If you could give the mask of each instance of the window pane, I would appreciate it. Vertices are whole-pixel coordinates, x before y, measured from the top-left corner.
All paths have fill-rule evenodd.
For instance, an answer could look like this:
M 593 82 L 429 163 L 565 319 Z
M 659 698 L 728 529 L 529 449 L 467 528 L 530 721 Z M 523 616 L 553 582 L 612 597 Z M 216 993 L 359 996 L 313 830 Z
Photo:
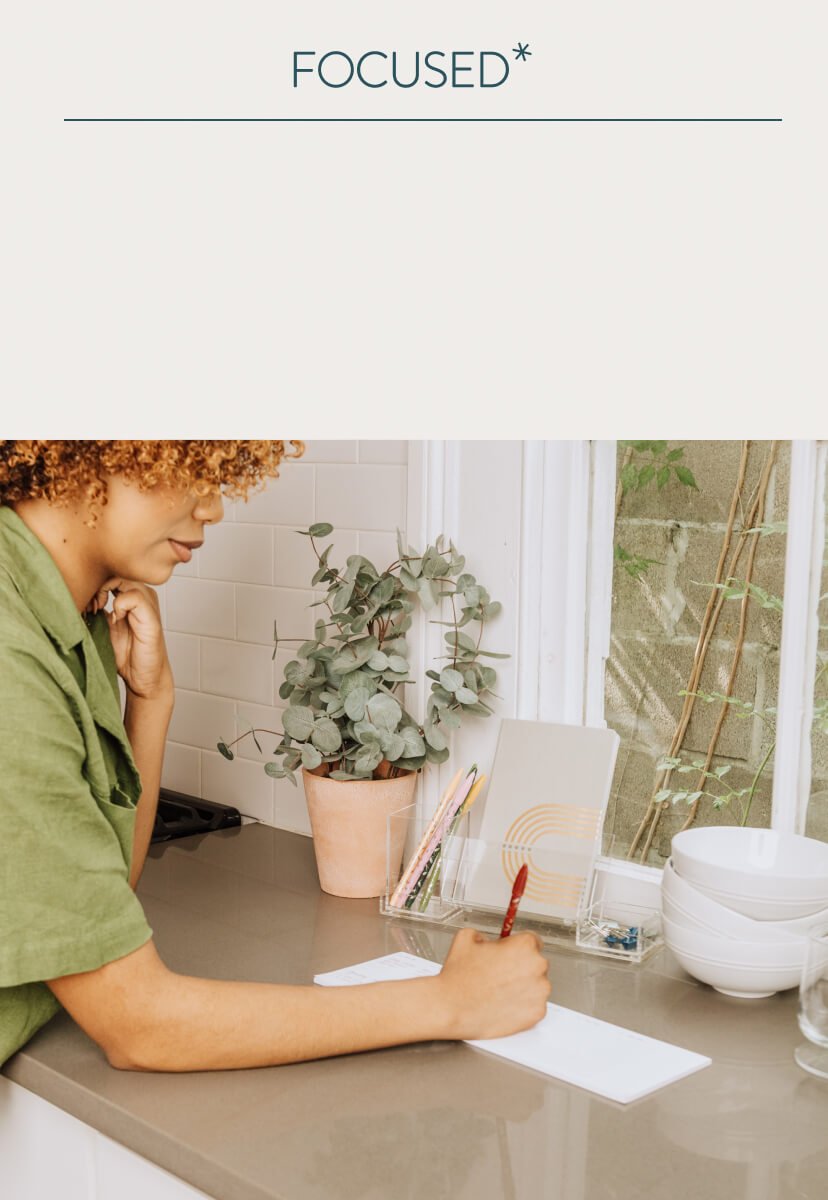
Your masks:
M 824 490 L 822 501 L 826 517 L 825 531 L 826 541 L 823 553 L 818 613 L 817 658 L 814 697 L 814 720 L 812 728 L 811 753 L 811 788 L 805 831 L 808 836 L 828 841 L 828 485 Z
M 606 675 L 606 720 L 622 736 L 605 827 L 605 854 L 661 865 L 669 855 L 671 837 L 687 823 L 770 825 L 775 709 L 778 684 L 790 453 L 790 442 L 691 441 L 619 442 L 611 642 Z M 657 766 L 668 757 L 679 761 L 670 772 Z M 697 692 L 695 699 L 681 695 L 682 690 Z

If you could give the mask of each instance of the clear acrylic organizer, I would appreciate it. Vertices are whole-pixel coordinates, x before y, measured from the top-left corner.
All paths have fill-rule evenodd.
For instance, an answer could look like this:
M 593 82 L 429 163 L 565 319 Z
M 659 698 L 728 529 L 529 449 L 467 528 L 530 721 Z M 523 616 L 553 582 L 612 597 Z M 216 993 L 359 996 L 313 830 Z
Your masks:
M 469 819 L 467 814 L 441 844 L 438 871 L 422 885 L 412 903 L 405 905 L 402 891 L 395 902 L 395 893 L 431 821 L 412 804 L 389 815 L 387 826 L 387 864 L 385 893 L 380 899 L 380 911 L 384 916 L 457 928 L 470 926 L 497 937 L 510 899 L 511 882 L 523 860 L 529 863 L 529 883 L 513 927 L 514 931 L 531 930 L 546 944 L 613 958 L 620 962 L 641 963 L 663 944 L 660 908 L 625 903 L 600 897 L 595 874 L 583 875 L 583 858 L 567 860 L 566 852 L 538 845 L 518 850 L 513 844 L 489 842 L 469 835 Z
M 430 820 L 418 814 L 416 802 L 390 814 L 387 820 L 386 889 L 380 900 L 380 912 L 387 916 L 442 923 L 462 915 L 463 909 L 460 900 L 463 891 L 459 887 L 460 869 L 464 852 L 469 816 L 463 817 L 453 831 L 443 839 L 437 856 L 419 890 L 410 903 L 394 902 L 394 894 L 411 857 L 426 833 Z M 401 844 L 404 848 L 401 861 L 397 851 Z
M 625 962 L 642 963 L 663 944 L 660 908 L 639 905 L 603 898 L 592 901 L 579 916 L 576 931 L 576 947 L 580 950 Z

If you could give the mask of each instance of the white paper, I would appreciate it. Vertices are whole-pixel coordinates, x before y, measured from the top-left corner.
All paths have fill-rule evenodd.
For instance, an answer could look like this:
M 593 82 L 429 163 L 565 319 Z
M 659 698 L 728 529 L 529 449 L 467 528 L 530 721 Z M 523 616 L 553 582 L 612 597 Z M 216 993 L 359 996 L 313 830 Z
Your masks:
M 498 1039 L 470 1040 L 468 1044 L 621 1103 L 629 1103 L 711 1064 L 710 1058 L 560 1006 L 549 1003 L 546 1017 L 530 1030 Z M 314 982 L 327 986 L 358 984 L 436 975 L 442 970 L 439 964 L 402 951 L 314 977 Z

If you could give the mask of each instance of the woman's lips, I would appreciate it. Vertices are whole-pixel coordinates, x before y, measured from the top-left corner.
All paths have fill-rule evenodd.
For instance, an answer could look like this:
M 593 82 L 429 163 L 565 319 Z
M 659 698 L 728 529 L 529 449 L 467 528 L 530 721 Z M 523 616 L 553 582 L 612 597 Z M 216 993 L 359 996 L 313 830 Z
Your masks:
M 180 561 L 185 562 L 189 562 L 192 557 L 192 550 L 200 546 L 203 542 L 183 542 L 172 539 L 168 539 Z

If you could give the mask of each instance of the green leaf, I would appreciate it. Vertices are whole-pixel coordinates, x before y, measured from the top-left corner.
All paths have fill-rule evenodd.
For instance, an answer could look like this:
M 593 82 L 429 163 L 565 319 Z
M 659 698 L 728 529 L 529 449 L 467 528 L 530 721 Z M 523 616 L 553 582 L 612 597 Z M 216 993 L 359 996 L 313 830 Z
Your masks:
M 321 764 L 322 760 L 322 756 L 318 749 L 313 745 L 309 743 L 305 743 L 302 748 L 301 757 L 302 765 L 309 770 L 313 770 Z
M 391 654 L 388 659 L 388 669 L 398 674 L 407 674 L 409 668 L 409 664 L 406 658 L 398 654 Z
M 418 581 L 417 592 L 424 611 L 429 611 L 435 607 L 437 603 L 437 595 L 432 581 L 422 576 Z
M 365 714 L 365 707 L 370 697 L 368 690 L 363 687 L 357 687 L 348 693 L 344 702 L 344 709 L 349 718 L 354 721 L 359 721 L 363 719 Z
M 666 461 L 670 463 L 674 462 L 683 457 L 684 452 L 684 448 L 678 448 L 669 452 L 666 457 Z
M 217 748 L 222 755 L 222 756 L 231 761 L 234 759 L 235 755 L 229 748 L 224 741 L 219 741 L 217 744 Z
M 314 537 L 325 537 L 333 532 L 333 526 L 326 522 L 321 522 L 310 525 L 308 533 Z
M 351 781 L 355 777 L 346 771 L 338 769 L 329 774 L 328 778 L 338 781 Z
M 378 727 L 391 731 L 396 730 L 402 717 L 402 708 L 394 698 L 384 693 L 378 693 L 369 700 L 366 706 L 366 710 L 371 721 Z
M 440 764 L 448 760 L 450 753 L 448 749 L 439 750 L 427 745 L 426 748 L 426 761 L 433 763 Z
M 488 620 L 498 615 L 502 610 L 502 603 L 495 601 L 484 606 L 482 613 L 484 619 Z
M 455 694 L 457 699 L 461 704 L 466 705 L 476 704 L 478 701 L 478 696 L 476 692 L 464 686 L 457 689 Z
M 402 736 L 398 733 L 391 733 L 387 744 L 384 748 L 384 753 L 389 762 L 394 762 L 406 753 L 406 743 Z
M 459 688 L 463 687 L 464 681 L 462 674 L 457 670 L 450 668 L 445 668 L 439 676 L 439 680 L 443 688 L 450 693 L 455 693 Z
M 668 466 L 664 466 L 659 470 L 657 478 L 657 486 L 660 491 L 667 482 L 668 482 L 670 474 L 670 470 Z
M 316 641 L 320 643 L 324 642 L 326 634 L 326 623 L 321 619 L 316 621 L 315 626 L 315 635 Z
M 652 441 L 650 444 L 650 451 L 653 455 L 657 456 L 663 453 L 667 445 L 667 441 Z
M 444 638 L 451 648 L 455 646 L 474 651 L 475 649 L 475 643 L 472 638 L 465 634 L 452 632 L 445 633 Z
M 694 489 L 699 490 L 692 472 L 687 467 L 681 466 L 674 466 L 674 470 L 681 483 Z
M 380 733 L 376 725 L 366 719 L 354 723 L 353 729 L 353 737 L 362 745 L 372 745 L 379 744 L 380 740 Z
M 334 592 L 334 596 L 331 608 L 334 614 L 343 613 L 347 608 L 351 600 L 354 589 L 354 582 L 347 582 L 340 585 Z
M 267 775 L 272 778 L 284 778 L 286 773 L 286 769 L 276 762 L 269 762 L 264 765 L 264 770 Z
M 638 489 L 645 487 L 653 478 L 655 474 L 655 468 L 651 463 L 642 468 L 639 474 L 637 486 Z
M 341 747 L 342 741 L 339 726 L 329 717 L 322 716 L 316 719 L 311 735 L 311 740 L 316 748 L 324 754 L 333 754 Z
M 354 760 L 354 767 L 355 771 L 364 774 L 371 774 L 383 759 L 383 751 L 379 745 L 367 745 L 362 748 L 356 756 Z
M 638 473 L 636 467 L 631 463 L 627 463 L 622 469 L 620 475 L 620 479 L 622 487 L 622 494 L 635 487 L 638 477 Z
M 407 726 L 400 730 L 400 734 L 405 744 L 405 750 L 407 758 L 417 758 L 425 753 L 425 741 L 414 726 Z
M 661 803 L 670 799 L 672 793 L 670 789 L 662 789 L 655 794 L 654 801 L 656 803 Z
M 290 737 L 302 742 L 306 741 L 310 736 L 314 726 L 315 716 L 311 708 L 297 705 L 287 708 L 282 715 L 282 722 L 284 730 Z
M 427 725 L 424 732 L 427 745 L 436 750 L 442 750 L 446 748 L 447 744 L 447 739 L 437 725 Z
M 440 711 L 440 725 L 445 728 L 454 729 L 461 727 L 462 722 L 460 714 L 455 710 L 451 708 L 446 708 Z
M 387 655 L 381 651 L 376 651 L 368 660 L 367 664 L 372 670 L 383 671 L 388 667 L 389 663 Z

